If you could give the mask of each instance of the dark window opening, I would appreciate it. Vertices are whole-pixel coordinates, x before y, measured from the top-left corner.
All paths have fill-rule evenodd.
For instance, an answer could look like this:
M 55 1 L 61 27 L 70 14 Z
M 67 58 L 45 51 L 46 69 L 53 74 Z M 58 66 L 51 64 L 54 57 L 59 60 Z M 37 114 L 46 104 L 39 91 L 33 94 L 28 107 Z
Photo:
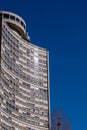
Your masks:
M 25 30 L 25 26 L 24 24 L 24 28 Z
M 9 14 L 4 14 L 4 18 L 8 18 L 9 20 Z
M 24 25 L 22 21 L 21 22 L 22 27 Z
M 10 19 L 15 20 L 15 16 L 12 16 L 11 14 Z
M 16 18 L 16 21 L 19 22 L 20 22 L 19 18 Z

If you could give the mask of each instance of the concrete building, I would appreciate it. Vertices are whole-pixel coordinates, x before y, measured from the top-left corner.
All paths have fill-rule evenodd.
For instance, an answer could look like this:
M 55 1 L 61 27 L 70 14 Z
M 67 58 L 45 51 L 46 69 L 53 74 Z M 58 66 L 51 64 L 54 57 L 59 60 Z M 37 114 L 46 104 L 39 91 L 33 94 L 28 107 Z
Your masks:
M 30 43 L 30 39 L 26 32 L 26 24 L 22 18 L 15 14 L 8 12 L 4 11 L 0 11 L 0 63 L 0 130 L 50 130 L 50 111 L 49 90 L 49 55 L 47 50 L 38 46 L 34 45 Z

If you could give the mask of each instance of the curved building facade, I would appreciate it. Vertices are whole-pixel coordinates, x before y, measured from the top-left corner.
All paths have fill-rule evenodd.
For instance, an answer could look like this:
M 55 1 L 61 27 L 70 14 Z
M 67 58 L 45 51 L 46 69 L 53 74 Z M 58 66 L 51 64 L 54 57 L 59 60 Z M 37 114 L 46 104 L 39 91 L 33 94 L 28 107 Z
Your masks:
M 20 17 L 12 13 L 4 11 L 1 11 L 0 14 L 0 66 L 0 129 L 3 130 L 50 130 L 50 115 L 49 88 L 49 61 L 48 52 L 47 50 L 40 47 L 34 45 L 30 43 L 30 38 L 27 36 L 26 31 L 26 25 L 23 19 Z

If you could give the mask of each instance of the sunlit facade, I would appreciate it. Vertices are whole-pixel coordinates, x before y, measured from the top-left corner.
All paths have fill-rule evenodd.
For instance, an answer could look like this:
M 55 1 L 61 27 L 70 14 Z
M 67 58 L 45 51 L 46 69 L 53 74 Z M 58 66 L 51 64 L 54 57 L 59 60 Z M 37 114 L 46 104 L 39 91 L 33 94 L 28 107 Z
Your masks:
M 49 88 L 49 58 L 48 51 L 45 49 L 30 43 L 30 39 L 26 32 L 26 25 L 23 19 L 17 15 L 9 12 L 3 11 L 1 11 L 0 14 L 0 66 L 0 130 L 50 130 L 50 115 Z

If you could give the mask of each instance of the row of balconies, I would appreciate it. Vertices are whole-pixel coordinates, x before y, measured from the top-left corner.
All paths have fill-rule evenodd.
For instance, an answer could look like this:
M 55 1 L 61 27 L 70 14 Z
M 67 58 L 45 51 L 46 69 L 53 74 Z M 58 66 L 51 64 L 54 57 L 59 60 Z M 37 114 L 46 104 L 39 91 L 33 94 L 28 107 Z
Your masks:
M 6 116 L 1 116 L 2 119 L 1 126 L 3 126 L 4 129 L 5 127 L 7 128 L 3 130 L 10 130 L 8 129 L 12 130 L 16 130 L 18 127 L 18 130 L 25 130 L 23 129 L 28 130 L 34 130 L 36 129 L 31 129 L 33 128 L 29 126 L 28 128 L 28 125 L 16 122 L 15 120 L 13 121 L 14 120 L 10 121 L 9 120 L 4 117 Z M 36 128 L 38 126 L 39 122 L 37 122 L 36 124 Z M 8 124 L 7 126 L 5 123 L 6 121 Z M 43 129 L 42 127 L 43 130 L 45 129 L 48 130 L 45 128 Z
M 3 83 L 3 84 L 6 88 L 6 91 L 8 88 L 8 91 L 14 93 L 16 95 L 18 95 L 18 97 L 23 99 L 27 101 L 32 101 L 36 102 L 37 99 L 38 103 L 45 105 L 49 104 L 47 102 L 49 101 L 45 99 L 44 100 L 43 96 L 46 97 L 47 97 L 47 95 L 43 95 L 38 92 L 38 93 L 33 92 L 35 94 L 33 95 L 32 95 L 32 91 L 28 92 L 27 92 L 22 89 L 18 89 L 16 90 L 12 88 L 12 90 L 10 87 L 6 86 L 7 85 Z M 41 102 L 42 100 L 42 104 Z M 5 88 L 4 87 L 4 89 L 5 89 Z M 13 92 L 13 90 L 14 90 L 14 91 Z
M 41 93 L 43 96 L 40 96 L 40 98 L 45 96 L 48 95 L 48 90 L 45 89 L 39 88 L 38 89 L 35 88 L 35 86 L 32 86 L 32 85 L 28 84 L 25 82 L 22 81 L 22 83 L 19 83 L 19 81 L 17 80 L 14 82 L 14 77 L 12 77 L 12 75 L 11 76 L 8 75 L 9 74 L 4 71 L 4 73 L 3 74 L 1 74 L 4 79 L 4 76 L 5 76 L 5 79 L 4 80 L 5 80 L 6 83 L 6 76 L 5 75 L 7 75 L 7 77 L 9 77 L 9 80 L 7 79 L 7 82 L 9 82 L 10 85 L 12 85 L 13 88 L 16 88 L 18 91 L 22 91 L 23 90 L 23 93 L 25 93 L 29 95 L 29 92 L 34 92 L 34 94 L 32 96 L 34 95 L 35 96 L 36 95 L 36 97 L 38 98 Z M 19 86 L 22 86 L 22 88 L 21 89 L 19 89 Z M 23 88 L 25 88 L 23 89 Z M 13 79 L 12 79 L 13 78 Z M 34 88 L 35 88 L 35 89 Z M 43 99 L 43 98 L 42 98 Z
M 6 117 L 2 116 L 0 117 L 4 120 L 4 124 L 2 121 L 1 123 L 2 129 L 5 130 L 25 130 L 23 129 L 28 130 L 32 130 L 32 129 L 29 125 L 29 127 L 26 125 L 21 124 L 23 123 L 17 123 L 19 122 L 15 123 L 17 121 L 13 120 L 15 121 L 10 121 L 5 118 Z M 5 123 L 6 121 L 8 124 L 7 126 Z M 9 126 L 10 125 L 12 126 Z M 25 127 L 24 128 L 24 126 L 25 126 Z M 34 129 L 33 128 L 33 130 L 34 130 Z
M 13 67 L 14 67 L 15 71 L 17 67 L 17 72 L 18 71 L 20 72 L 23 70 L 18 69 L 20 67 L 18 66 L 14 64 L 13 64 L 12 60 L 11 60 L 8 58 L 7 58 L 6 54 L 4 57 L 3 55 L 3 58 L 6 62 L 8 64 Z M 22 72 L 22 73 L 23 73 L 24 72 Z
M 14 40 L 13 37 L 11 38 L 11 36 L 7 35 L 7 37 L 5 35 L 6 34 L 6 30 L 4 31 L 4 36 L 6 37 L 2 39 L 8 39 L 8 42 L 10 42 L 11 41 L 11 43 L 10 46 L 11 48 L 10 49 L 12 49 L 12 46 L 13 48 L 17 49 L 17 51 L 19 46 L 18 46 L 17 42 L 14 42 Z M 23 47 L 23 51 L 26 48 L 21 45 L 19 45 Z M 41 60 L 42 60 L 42 57 L 41 57 Z M 45 57 L 45 60 L 46 60 L 46 57 Z M 28 47 L 31 48 L 31 47 Z M 35 50 L 34 50 L 35 53 Z M 27 50 L 27 48 L 26 49 Z M 41 63 L 41 61 L 40 62 Z M 45 61 L 44 62 L 45 63 Z M 9 38 L 9 39 L 8 38 Z M 18 43 L 19 43 L 19 42 Z M 15 44 L 16 44 L 16 45 Z M 29 52 L 29 51 L 28 51 Z M 33 56 L 33 55 L 32 56 Z M 42 62 L 43 62 L 43 61 Z
M 8 39 L 9 42 L 11 41 L 10 47 L 12 47 L 15 48 L 16 47 L 16 49 L 18 49 L 18 44 L 19 44 L 19 42 L 17 43 L 18 40 L 15 40 L 17 38 L 13 39 L 13 36 L 12 35 L 10 36 L 10 35 L 7 35 L 8 34 L 6 30 L 3 30 L 3 35 L 4 35 L 4 38 L 3 39 Z M 38 54 L 39 57 L 41 57 L 41 59 L 44 58 L 44 60 L 46 59 L 46 56 L 41 54 Z M 30 51 L 28 51 L 28 52 L 30 52 L 31 54 L 33 54 L 32 56 L 35 55 L 33 54 L 35 52 L 35 50 L 33 51 L 33 53 L 32 53 L 31 49 Z M 20 48 L 21 46 L 23 47 L 23 51 L 24 49 L 29 50 L 25 47 L 20 44 Z M 31 48 L 31 44 L 29 48 Z M 29 54 L 29 53 L 26 53 Z M 7 34 L 6 34 L 7 33 Z M 9 38 L 9 39 L 8 38 Z M 15 41 L 15 42 L 14 42 Z M 24 44 L 24 43 L 23 44 Z M 15 45 L 16 44 L 16 45 Z M 10 49 L 11 49 L 11 48 Z M 27 52 L 27 51 L 26 51 Z M 39 53 L 39 52 L 38 52 Z
M 7 51 L 5 52 L 6 53 L 5 55 L 6 55 L 5 58 L 8 56 L 9 57 L 11 56 L 12 57 L 12 54 L 9 55 L 7 52 Z M 15 58 L 11 59 L 12 63 L 14 63 L 14 65 L 16 60 Z M 25 68 L 23 68 L 23 65 L 22 68 L 21 68 L 22 70 L 26 70 L 28 72 L 29 69 L 25 69 Z M 46 76 L 43 77 L 44 78 L 44 80 L 47 78 Z M 19 65 L 17 65 L 17 68 L 19 68 Z M 33 70 L 33 75 L 34 75 L 34 70 Z M 15 69 L 16 69 L 16 66 Z M 29 73 L 30 73 L 30 70 Z M 9 64 L 9 62 L 8 63 Z M 42 75 L 43 76 L 43 75 Z
M 22 103 L 24 99 L 27 103 L 27 101 L 32 102 L 32 101 L 36 104 L 37 102 L 38 105 L 41 104 L 44 106 L 48 105 L 46 101 L 47 100 L 44 100 L 42 99 L 42 102 L 38 100 L 41 100 L 41 99 L 34 96 L 32 98 L 31 94 L 30 96 L 26 96 L 26 93 L 25 96 L 23 92 L 19 92 L 21 93 L 18 92 L 18 93 L 14 92 L 15 95 L 18 95 L 19 99 L 21 98 L 22 100 L 23 98 Z M 11 95 L 10 91 L 11 92 L 6 86 L 5 84 L 5 87 L 1 89 L 3 90 L 8 93 L 6 94 L 14 98 L 13 95 L 13 91 Z M 8 90 L 8 91 L 7 92 L 7 90 Z M 33 99 L 34 99 L 34 100 L 33 101 Z M 36 99 L 37 99 L 37 100 L 36 101 Z M 13 102 L 13 101 L 12 100 L 12 102 Z
M 17 43 L 19 43 L 19 40 L 16 38 L 15 37 L 13 34 L 13 33 L 10 29 L 9 31 L 9 27 L 5 24 L 3 22 L 2 28 L 2 32 L 4 36 L 6 35 L 12 39 Z
M 18 113 L 16 114 L 16 112 L 10 107 L 6 106 L 6 110 L 4 107 L 4 111 L 9 114 L 9 116 L 13 119 L 15 116 L 15 119 L 28 123 L 33 124 L 31 125 L 36 125 L 37 123 L 37 116 L 34 115 L 34 117 L 31 113 L 30 115 L 22 114 Z M 44 124 L 44 123 L 48 123 L 48 121 L 45 121 L 43 116 L 43 119 L 38 118 L 38 126 L 40 121 L 41 122 Z M 18 115 L 18 116 L 16 115 L 19 114 Z M 5 104 L 4 103 L 4 105 L 5 105 Z M 31 117 L 31 115 L 32 115 L 32 116 Z M 44 126 L 43 125 L 43 127 L 44 127 Z
M 31 103 L 27 103 L 27 104 L 25 102 L 22 102 L 22 100 L 19 100 L 19 98 L 15 97 L 15 104 L 10 100 L 10 97 L 8 96 L 8 99 L 6 98 L 6 96 L 4 97 L 2 96 L 4 100 L 4 103 L 6 103 L 6 101 L 13 105 L 12 106 L 14 106 L 20 109 L 19 110 L 22 110 L 26 112 L 28 112 L 29 111 L 31 113 L 31 112 L 40 116 L 41 115 L 42 116 L 43 115 L 43 118 L 44 116 L 48 116 L 47 112 L 48 113 L 48 110 L 45 110 L 44 107 L 41 108 L 41 107 L 39 108 L 39 104 L 37 108 L 35 106 L 34 104 L 32 104 L 32 102 Z M 34 109 L 33 111 L 31 111 L 33 106 L 34 105 L 35 108 Z M 38 112 L 34 110 L 40 110 Z M 13 111 L 15 111 L 16 112 L 14 108 Z M 0 101 L 3 102 L 3 100 Z M 25 108 L 22 107 L 25 106 Z M 5 91 L 6 94 L 6 91 Z M 21 103 L 21 106 L 20 106 Z M 18 102 L 16 103 L 16 102 Z M 15 105 L 15 104 L 17 104 Z M 29 109 L 29 108 L 31 108 Z M 43 111 L 41 112 L 41 111 Z M 23 108 L 23 109 L 22 108 Z M 43 113 L 43 114 L 42 114 Z M 40 114 L 40 115 L 39 114 Z
M 42 58 L 46 58 L 47 54 L 47 50 L 43 48 L 41 48 L 37 46 L 30 43 L 29 45 L 29 42 L 25 41 L 24 39 L 20 38 L 16 35 L 14 35 L 7 25 L 2 25 L 5 27 L 2 29 L 5 29 L 5 33 L 7 33 L 11 34 L 10 38 L 12 36 L 14 38 L 16 38 L 14 39 L 18 42 L 16 43 L 20 43 L 22 45 L 24 46 L 22 47 L 31 48 L 32 52 L 32 53 L 38 50 L 36 50 L 37 48 L 39 51 L 39 56 Z M 15 40 L 13 40 L 13 41 L 14 41 Z
M 19 90 L 17 89 L 16 91 L 14 87 L 12 88 L 10 87 L 10 85 L 8 86 L 5 81 L 5 83 L 2 82 L 4 86 L 6 87 L 6 90 L 8 90 L 9 92 L 14 93 L 15 95 L 18 95 L 18 97 L 19 97 L 27 102 L 28 101 L 32 102 L 33 101 L 36 104 L 37 103 L 38 105 L 40 104 L 45 106 L 49 104 L 47 103 L 48 101 L 46 102 L 46 100 L 43 100 L 43 98 L 42 99 L 36 96 L 37 95 L 37 93 L 34 92 L 34 95 L 31 95 L 31 92 L 26 92 L 26 91 L 24 91 L 23 89 L 20 89 Z M 38 94 L 40 95 L 39 93 Z M 4 89 L 5 89 L 5 88 Z
M 11 71 L 9 72 L 12 72 L 18 77 L 24 80 L 29 82 L 30 83 L 35 84 L 41 86 L 44 84 L 41 82 L 39 82 L 34 79 L 30 79 L 28 75 L 27 77 L 25 73 L 24 76 L 21 72 L 19 75 L 18 70 L 18 69 L 19 68 L 15 67 L 14 63 L 13 65 L 11 61 L 6 61 L 6 57 L 4 60 L 3 58 L 3 61 L 7 69 Z M 17 70 L 16 71 L 16 69 L 17 69 Z

